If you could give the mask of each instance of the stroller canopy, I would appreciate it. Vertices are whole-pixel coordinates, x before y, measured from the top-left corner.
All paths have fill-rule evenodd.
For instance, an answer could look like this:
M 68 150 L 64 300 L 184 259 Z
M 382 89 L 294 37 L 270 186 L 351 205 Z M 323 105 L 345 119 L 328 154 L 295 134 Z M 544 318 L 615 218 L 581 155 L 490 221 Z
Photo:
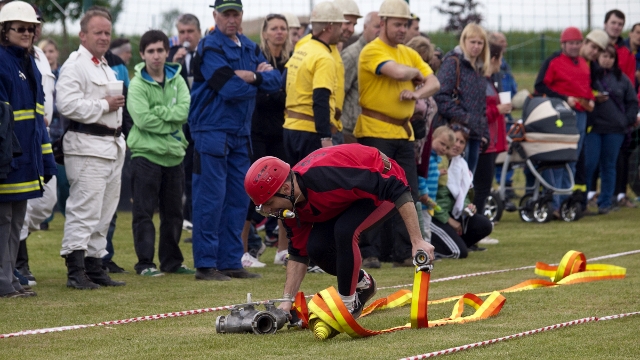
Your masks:
M 577 147 L 580 136 L 578 131 L 575 113 L 564 100 L 555 98 L 535 97 L 526 99 L 523 110 L 523 134 L 518 134 L 519 153 L 524 159 L 528 158 L 535 162 L 541 162 L 560 163 L 578 161 Z

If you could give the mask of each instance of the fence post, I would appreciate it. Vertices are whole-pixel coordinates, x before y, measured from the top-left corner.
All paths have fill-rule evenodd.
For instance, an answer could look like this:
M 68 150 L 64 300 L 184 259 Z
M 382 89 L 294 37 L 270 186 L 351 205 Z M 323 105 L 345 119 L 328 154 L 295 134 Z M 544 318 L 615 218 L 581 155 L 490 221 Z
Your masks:
M 540 56 L 540 63 L 543 64 L 546 58 L 545 53 L 546 55 L 546 49 L 545 34 L 543 33 L 540 38 L 540 48 L 541 52 Z

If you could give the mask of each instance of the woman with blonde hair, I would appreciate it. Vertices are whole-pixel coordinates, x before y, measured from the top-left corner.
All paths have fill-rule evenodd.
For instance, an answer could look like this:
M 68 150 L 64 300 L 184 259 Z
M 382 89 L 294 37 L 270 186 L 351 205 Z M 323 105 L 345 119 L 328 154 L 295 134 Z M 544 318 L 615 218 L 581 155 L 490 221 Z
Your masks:
M 490 75 L 490 57 L 488 40 L 486 31 L 479 25 L 473 23 L 467 25 L 462 32 L 459 45 L 453 50 L 445 55 L 442 65 L 437 75 L 441 85 L 440 91 L 434 97 L 439 109 L 440 123 L 460 124 L 470 129 L 470 135 L 465 153 L 469 169 L 474 173 L 481 147 L 486 146 L 490 138 L 487 125 L 487 121 L 485 112 L 486 102 L 485 94 L 486 90 L 486 82 L 485 77 Z
M 283 127 L 286 96 L 284 87 L 277 92 L 269 94 L 258 92 L 256 100 L 256 104 L 252 119 L 251 135 L 252 147 L 253 152 L 251 157 L 253 161 L 265 156 L 274 156 L 280 158 L 286 158 L 283 143 Z M 289 35 L 289 27 L 285 16 L 281 14 L 269 14 L 264 20 L 260 37 L 260 48 L 270 64 L 282 74 L 285 70 L 285 66 L 292 53 L 292 46 Z M 254 233 L 250 240 L 251 221 L 256 222 L 255 205 L 251 203 L 242 236 L 245 243 L 245 253 L 242 258 L 243 267 L 262 267 L 266 265 L 257 259 L 264 250 L 259 237 Z M 279 243 L 275 261 L 276 264 L 283 264 L 287 253 L 287 244 L 285 229 L 279 225 L 279 235 L 273 233 L 276 226 L 276 219 L 269 219 L 265 227 L 267 235 L 265 239 L 268 245 L 274 246 Z M 259 241 L 250 241 L 254 239 Z

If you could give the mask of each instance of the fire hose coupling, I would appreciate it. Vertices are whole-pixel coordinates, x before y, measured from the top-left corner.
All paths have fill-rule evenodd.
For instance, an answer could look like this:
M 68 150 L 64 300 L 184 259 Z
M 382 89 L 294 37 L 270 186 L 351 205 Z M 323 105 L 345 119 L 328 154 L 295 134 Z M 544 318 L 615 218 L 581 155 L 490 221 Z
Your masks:
M 413 263 L 416 267 L 416 273 L 421 271 L 430 272 L 432 271 L 433 267 L 432 260 L 429 256 L 424 250 L 420 249 L 418 249 L 415 256 L 414 255 Z
M 253 333 L 259 335 L 272 334 L 281 329 L 289 319 L 289 314 L 282 310 L 277 308 L 274 303 L 284 301 L 284 299 L 271 300 L 264 302 L 252 302 L 250 293 L 247 297 L 248 302 L 244 304 L 234 305 L 231 309 L 231 313 L 226 316 L 218 316 L 216 319 L 216 333 Z M 264 305 L 266 311 L 260 311 L 255 308 L 260 305 Z

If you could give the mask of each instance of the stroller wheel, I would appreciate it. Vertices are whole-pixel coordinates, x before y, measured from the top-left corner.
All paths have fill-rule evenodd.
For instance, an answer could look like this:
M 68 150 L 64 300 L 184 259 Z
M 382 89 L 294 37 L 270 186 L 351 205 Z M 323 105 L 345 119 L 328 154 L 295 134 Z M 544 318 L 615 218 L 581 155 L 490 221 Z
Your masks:
M 504 205 L 503 201 L 499 198 L 499 193 L 492 191 L 490 195 L 485 199 L 483 215 L 493 222 L 496 222 L 500 220 L 504 210 Z
M 519 203 L 519 212 L 521 220 L 525 222 L 533 222 L 534 220 L 533 210 L 534 202 L 531 198 L 531 194 L 525 194 L 521 199 Z
M 560 210 L 561 219 L 567 222 L 570 222 L 578 220 L 582 217 L 582 205 L 578 202 L 572 201 L 564 201 L 561 205 Z
M 533 217 L 538 223 L 542 223 L 551 221 L 553 217 L 551 207 L 549 202 L 542 202 L 540 198 L 540 200 L 536 201 L 533 207 Z

